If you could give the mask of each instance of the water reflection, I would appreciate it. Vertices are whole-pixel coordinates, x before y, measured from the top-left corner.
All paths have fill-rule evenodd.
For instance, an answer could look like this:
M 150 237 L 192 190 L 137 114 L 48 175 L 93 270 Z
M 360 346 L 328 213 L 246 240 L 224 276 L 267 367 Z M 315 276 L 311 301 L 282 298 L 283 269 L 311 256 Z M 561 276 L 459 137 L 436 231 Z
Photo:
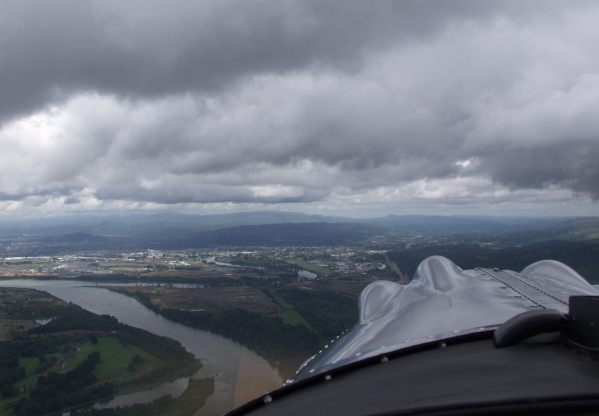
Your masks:
M 112 408 L 122 406 L 128 406 L 143 403 L 148 403 L 165 395 L 169 395 L 174 398 L 181 396 L 189 384 L 189 380 L 192 378 L 198 378 L 197 373 L 190 377 L 183 377 L 168 383 L 165 383 L 152 389 L 116 396 L 110 401 L 96 404 L 93 408 L 100 409 Z
M 303 279 L 312 280 L 316 278 L 317 278 L 317 274 L 314 273 L 306 270 L 301 270 L 297 271 L 298 278 Z

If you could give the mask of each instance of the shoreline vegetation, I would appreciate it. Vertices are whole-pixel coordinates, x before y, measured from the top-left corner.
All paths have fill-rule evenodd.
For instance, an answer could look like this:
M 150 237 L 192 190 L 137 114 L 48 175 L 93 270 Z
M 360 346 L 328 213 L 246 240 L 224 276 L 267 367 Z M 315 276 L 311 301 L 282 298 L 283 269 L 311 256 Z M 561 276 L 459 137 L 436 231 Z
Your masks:
M 134 298 L 147 308 L 173 321 L 187 326 L 217 334 L 246 346 L 265 358 L 272 366 L 276 368 L 284 379 L 292 378 L 295 371 L 304 360 L 316 352 L 344 330 L 354 325 L 357 319 L 357 306 L 354 298 L 330 291 L 310 292 L 308 297 L 303 290 L 292 288 L 261 288 L 264 298 L 273 305 L 273 309 L 262 311 L 242 309 L 235 304 L 201 310 L 184 308 L 185 303 L 180 297 L 190 289 L 168 288 L 178 295 L 173 302 L 162 293 L 154 291 L 152 287 L 130 287 L 107 287 L 113 291 Z M 321 316 L 328 316 L 325 321 Z
M 88 407 L 96 402 L 109 400 L 116 395 L 145 390 L 181 377 L 190 376 L 201 368 L 201 363 L 176 341 L 119 323 L 115 318 L 107 315 L 97 315 L 72 304 L 68 304 L 46 293 L 31 289 L 0 288 L 0 366 L 3 370 L 0 376 L 0 415 L 32 416 L 46 414 L 59 414 L 63 411 Z M 171 406 L 180 399 L 171 399 L 148 403 L 148 409 Z M 205 379 L 202 383 L 202 390 L 208 392 L 213 379 Z M 119 415 L 132 414 L 133 408 L 129 406 L 120 409 Z M 190 380 L 189 388 L 195 389 L 196 380 Z M 198 398 L 196 402 L 199 408 L 205 399 Z

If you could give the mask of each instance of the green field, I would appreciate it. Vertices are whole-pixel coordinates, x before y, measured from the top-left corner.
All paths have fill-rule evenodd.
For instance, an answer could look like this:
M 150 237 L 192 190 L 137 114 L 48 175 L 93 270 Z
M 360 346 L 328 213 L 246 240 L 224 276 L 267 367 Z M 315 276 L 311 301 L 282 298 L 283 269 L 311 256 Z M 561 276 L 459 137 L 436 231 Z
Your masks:
M 159 357 L 141 348 L 121 339 L 117 333 L 108 335 L 98 336 L 92 343 L 93 335 L 71 345 L 65 344 L 68 348 L 62 347 L 52 354 L 45 355 L 46 359 L 52 359 L 49 366 L 44 367 L 39 357 L 18 357 L 18 364 L 25 369 L 25 377 L 18 381 L 17 387 L 30 391 L 36 380 L 40 375 L 45 375 L 53 371 L 57 371 L 62 374 L 67 374 L 82 364 L 95 352 L 100 353 L 100 360 L 93 370 L 93 375 L 97 377 L 96 385 L 103 383 L 108 383 L 116 387 L 119 395 L 151 388 L 183 375 L 189 375 L 200 368 L 200 364 L 196 361 L 182 369 L 172 372 L 173 367 L 172 362 L 165 358 Z M 171 414 L 193 414 L 192 407 L 199 408 L 205 399 L 212 391 L 212 379 L 206 379 L 190 385 L 188 391 L 197 393 L 197 397 L 189 397 L 189 393 L 176 400 L 183 405 L 182 412 L 177 411 Z M 15 414 L 11 408 L 22 396 L 18 396 L 11 398 L 0 398 L 0 416 Z M 162 401 L 160 406 L 175 406 L 169 412 L 179 407 L 168 401 Z
M 320 277 L 321 277 L 330 273 L 330 272 L 331 271 L 324 267 L 315 264 L 310 262 L 299 259 L 293 259 L 288 262 L 296 265 L 308 271 L 315 273 Z
M 100 353 L 101 358 L 94 372 L 99 381 L 108 381 L 113 382 L 118 385 L 123 385 L 139 377 L 144 374 L 150 374 L 165 364 L 164 362 L 138 347 L 121 343 L 118 338 L 110 336 L 98 337 L 97 344 L 87 341 L 79 346 L 75 357 L 69 361 L 67 365 L 63 368 L 62 372 L 68 372 L 85 360 L 91 353 L 96 351 Z M 135 368 L 135 371 L 129 371 L 128 366 L 135 355 L 139 355 L 143 361 L 141 365 Z M 141 386 L 136 386 L 137 390 Z
M 29 376 L 35 374 L 39 366 L 39 358 L 37 357 L 19 357 L 19 366 L 24 367 L 26 371 L 26 375 Z
M 293 305 L 292 305 L 283 298 L 277 294 L 275 290 L 268 290 L 272 298 L 276 303 L 278 307 L 279 311 L 277 315 L 287 324 L 296 326 L 301 325 L 311 330 L 313 329 L 308 322 L 297 312 Z

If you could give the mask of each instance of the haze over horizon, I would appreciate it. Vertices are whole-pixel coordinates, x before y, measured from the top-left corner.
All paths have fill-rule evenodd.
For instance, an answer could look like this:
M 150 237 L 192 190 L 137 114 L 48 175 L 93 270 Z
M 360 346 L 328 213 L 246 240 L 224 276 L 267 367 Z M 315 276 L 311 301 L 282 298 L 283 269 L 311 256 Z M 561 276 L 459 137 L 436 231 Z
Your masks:
M 0 217 L 24 217 L 76 213 L 165 211 L 200 214 L 269 210 L 361 217 L 408 214 L 566 216 L 599 215 L 599 25 L 599 4 L 591 1 L 379 1 L 285 0 L 127 1 L 58 0 L 50 2 L 0 0 Z

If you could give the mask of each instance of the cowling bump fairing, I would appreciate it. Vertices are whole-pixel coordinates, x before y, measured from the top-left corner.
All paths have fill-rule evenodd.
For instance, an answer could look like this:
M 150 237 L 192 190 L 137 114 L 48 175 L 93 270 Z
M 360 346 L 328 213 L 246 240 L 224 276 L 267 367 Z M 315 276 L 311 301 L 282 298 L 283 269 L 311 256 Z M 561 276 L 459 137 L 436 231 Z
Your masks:
M 567 265 L 553 260 L 544 260 L 528 266 L 519 273 L 507 270 L 480 268 L 464 270 L 445 257 L 433 256 L 421 262 L 410 284 L 404 285 L 389 281 L 375 281 L 362 290 L 359 300 L 359 323 L 351 330 L 327 346 L 322 352 L 306 361 L 298 371 L 298 379 L 372 356 L 435 340 L 441 340 L 460 334 L 466 334 L 493 329 L 520 313 L 541 308 L 556 309 L 563 313 L 567 312 L 569 295 L 599 295 L 598 291 Z

